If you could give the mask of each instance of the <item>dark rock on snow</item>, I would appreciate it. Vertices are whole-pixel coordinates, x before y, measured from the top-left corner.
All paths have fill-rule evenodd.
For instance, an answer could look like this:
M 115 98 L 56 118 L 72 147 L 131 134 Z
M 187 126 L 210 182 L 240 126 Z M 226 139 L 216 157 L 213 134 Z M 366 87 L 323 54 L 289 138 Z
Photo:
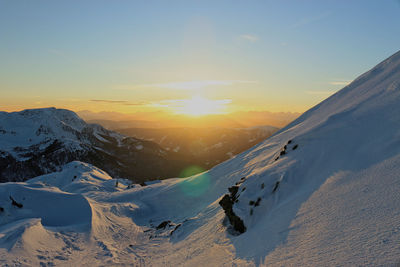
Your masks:
M 156 229 L 163 229 L 170 224 L 171 221 L 167 220 L 169 221 L 164 221 L 157 226 Z
M 9 197 L 12 202 L 12 205 L 17 206 L 15 207 L 22 208 L 23 206 L 23 204 L 16 202 L 11 196 Z
M 219 203 L 222 208 L 223 208 L 225 213 L 228 218 L 230 223 L 234 229 L 235 230 L 240 233 L 244 233 L 246 230 L 246 228 L 244 224 L 242 219 L 236 215 L 233 211 L 233 206 L 234 200 L 227 194 L 225 194 Z
M 277 188 L 278 189 L 280 182 L 281 181 L 277 181 L 275 184 L 274 189 L 273 187 L 272 193 L 276 192 Z

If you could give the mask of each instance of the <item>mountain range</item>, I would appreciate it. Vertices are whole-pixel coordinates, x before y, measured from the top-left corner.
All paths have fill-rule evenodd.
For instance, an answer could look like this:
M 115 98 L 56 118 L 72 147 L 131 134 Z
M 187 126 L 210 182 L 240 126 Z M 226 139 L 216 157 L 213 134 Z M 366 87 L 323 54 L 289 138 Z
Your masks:
M 171 151 L 181 155 L 185 158 L 189 158 L 205 171 L 206 170 L 250 148 L 269 137 L 279 129 L 271 126 L 257 126 L 248 128 L 135 128 L 117 129 L 116 131 L 132 137 L 155 142 L 168 151 Z
M 0 182 L 9 181 L 23 181 L 29 178 L 55 171 L 59 171 L 63 165 L 74 160 L 79 160 L 91 163 L 102 168 L 114 176 L 128 178 L 138 182 L 176 176 L 187 166 L 193 164 L 175 153 L 171 153 L 153 142 L 130 137 L 108 130 L 97 124 L 88 124 L 75 113 L 68 110 L 52 108 L 34 109 L 11 113 L 0 112 Z
M 188 116 L 180 114 L 173 114 L 163 111 L 145 112 L 141 112 L 130 114 L 126 114 L 115 112 L 95 112 L 84 110 L 76 113 L 87 122 L 99 124 L 111 130 L 131 128 L 145 128 L 147 129 L 174 128 L 248 128 L 263 125 L 269 125 L 280 128 L 285 126 L 302 114 L 295 112 L 279 112 L 257 111 L 239 111 L 226 114 L 213 114 L 201 116 Z

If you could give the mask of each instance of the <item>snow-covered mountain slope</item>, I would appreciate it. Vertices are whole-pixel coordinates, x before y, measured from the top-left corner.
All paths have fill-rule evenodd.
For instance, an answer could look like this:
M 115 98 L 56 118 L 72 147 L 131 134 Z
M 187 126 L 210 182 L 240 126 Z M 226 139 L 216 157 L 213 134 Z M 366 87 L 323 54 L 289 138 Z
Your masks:
M 113 131 L 107 130 L 99 125 L 86 123 L 73 112 L 68 110 L 51 108 L 35 109 L 9 113 L 0 111 L 0 182 L 9 181 L 21 181 L 46 173 L 59 170 L 62 165 L 74 160 L 82 160 L 96 165 L 107 171 L 114 176 L 129 178 L 140 181 L 163 177 L 174 177 L 183 169 L 186 163 L 165 150 L 155 143 L 134 138 L 127 137 Z
M 66 166 L 61 172 L 39 177 L 24 183 L 12 183 L 0 184 L 1 195 L 0 202 L 0 265 L 19 265 L 79 265 L 188 266 L 366 266 L 395 266 L 400 260 L 400 74 L 400 51 L 357 79 L 347 87 L 304 114 L 288 126 L 255 147 L 215 167 L 209 171 L 186 179 L 168 179 L 143 187 L 122 180 L 118 183 L 100 170 L 87 164 L 76 162 Z M 72 218 L 61 222 L 47 213 L 54 210 L 54 206 L 58 206 L 62 217 L 69 213 Z M 51 202 L 54 197 L 54 205 L 49 207 L 40 203 Z M 231 219 L 227 219 L 225 211 Z

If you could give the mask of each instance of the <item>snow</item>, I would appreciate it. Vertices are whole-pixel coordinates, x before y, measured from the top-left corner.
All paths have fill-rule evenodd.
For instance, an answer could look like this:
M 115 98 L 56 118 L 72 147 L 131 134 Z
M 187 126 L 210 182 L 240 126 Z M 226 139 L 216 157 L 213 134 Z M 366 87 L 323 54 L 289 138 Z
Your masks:
M 0 112 L 0 125 L 6 131 L 0 140 L 0 147 L 3 150 L 10 150 L 15 147 L 26 147 L 35 143 L 39 143 L 45 140 L 49 136 L 59 136 L 64 135 L 68 139 L 74 138 L 73 131 L 77 131 L 80 132 L 84 127 L 87 124 L 71 111 L 61 109 L 49 108 L 43 109 L 26 110 L 19 112 L 14 112 L 10 113 L 4 112 Z
M 46 174 L 29 180 L 25 183 L 32 185 L 41 184 L 47 186 L 55 187 L 65 192 L 74 193 L 82 193 L 92 191 L 116 192 L 115 185 L 116 180 L 112 181 L 112 178 L 105 172 L 97 168 L 90 164 L 77 161 L 75 161 L 65 165 L 61 171 L 57 173 Z M 118 181 L 123 181 L 127 184 L 127 181 L 123 179 L 119 179 Z
M 400 161 L 400 156 L 398 155 L 361 171 L 337 173 L 326 180 L 322 186 L 312 194 L 309 198 L 300 208 L 295 219 L 290 222 L 289 229 L 294 229 L 289 232 L 284 246 L 280 246 L 265 258 L 265 262 L 289 266 L 301 263 L 308 264 L 312 262 L 323 262 L 327 266 L 347 265 L 352 266 L 367 265 L 371 266 L 394 265 L 399 263 L 398 257 L 400 250 L 398 243 L 400 239 L 400 227 L 398 223 L 400 219 L 399 205 L 400 201 L 400 183 L 398 179 L 398 168 Z M 282 259 L 281 254 L 287 255 L 287 259 Z
M 0 112 L 0 151 L 6 152 L 18 159 L 24 159 L 23 153 L 37 145 L 41 150 L 55 140 L 62 140 L 64 144 L 68 147 L 70 151 L 82 150 L 81 144 L 85 143 L 85 140 L 80 140 L 79 135 L 86 131 L 91 131 L 98 140 L 103 142 L 110 143 L 100 135 L 105 134 L 114 137 L 119 144 L 125 136 L 111 132 L 96 124 L 88 124 L 81 119 L 77 114 L 69 110 L 52 108 L 44 108 L 42 109 L 29 109 L 18 112 Z
M 46 188 L 42 188 L 36 185 L 31 187 L 26 184 L 14 184 L 8 183 L 0 188 L 1 197 L 0 204 L 4 209 L 0 223 L 3 225 L 15 221 L 31 218 L 41 218 L 41 224 L 45 226 L 64 226 L 86 224 L 90 224 L 91 220 L 91 209 L 87 200 L 82 196 L 78 194 L 70 194 Z M 23 203 L 23 207 L 19 208 L 12 205 L 9 196 L 19 203 Z M 74 217 L 70 215 L 74 213 Z
M 400 220 L 400 91 L 398 85 L 400 78 L 400 51 L 337 93 L 313 108 L 267 140 L 206 172 L 184 179 L 169 179 L 141 186 L 131 186 L 128 180 L 114 179 L 94 166 L 80 162 L 71 162 L 59 172 L 38 177 L 23 183 L 0 183 L 0 207 L 5 208 L 0 214 L 0 265 L 78 265 L 189 266 L 387 266 L 399 264 Z M 218 202 L 236 183 L 238 187 L 237 201 L 232 210 L 243 220 L 247 230 L 241 235 L 234 232 Z M 22 204 L 22 208 L 15 207 L 9 197 Z
M 231 158 L 235 156 L 234 155 L 232 152 L 227 152 L 226 155 L 227 155 Z
M 136 145 L 136 149 L 138 150 L 142 150 L 143 149 L 143 145 L 139 144 L 140 145 Z

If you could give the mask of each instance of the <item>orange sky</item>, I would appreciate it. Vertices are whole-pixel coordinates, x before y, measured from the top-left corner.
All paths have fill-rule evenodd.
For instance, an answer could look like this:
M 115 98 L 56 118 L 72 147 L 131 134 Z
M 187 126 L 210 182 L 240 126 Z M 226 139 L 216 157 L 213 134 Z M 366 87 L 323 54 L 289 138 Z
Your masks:
M 178 114 L 198 116 L 256 111 L 302 113 L 342 88 L 358 76 L 397 50 L 400 38 L 396 22 L 400 20 L 396 2 L 369 2 L 362 5 L 345 1 L 328 4 L 318 1 L 285 3 L 281 1 L 235 1 L 228 5 L 222 1 L 156 1 L 157 4 L 144 1 L 126 1 L 116 4 L 112 1 L 98 0 L 95 4 L 83 1 L 72 4 L 68 1 L 6 1 L 0 3 L 0 110 L 10 111 L 53 106 L 77 111 L 88 110 L 95 112 L 109 111 L 127 114 L 151 114 L 157 110 L 172 117 Z M 378 14 L 387 14 L 383 20 Z

